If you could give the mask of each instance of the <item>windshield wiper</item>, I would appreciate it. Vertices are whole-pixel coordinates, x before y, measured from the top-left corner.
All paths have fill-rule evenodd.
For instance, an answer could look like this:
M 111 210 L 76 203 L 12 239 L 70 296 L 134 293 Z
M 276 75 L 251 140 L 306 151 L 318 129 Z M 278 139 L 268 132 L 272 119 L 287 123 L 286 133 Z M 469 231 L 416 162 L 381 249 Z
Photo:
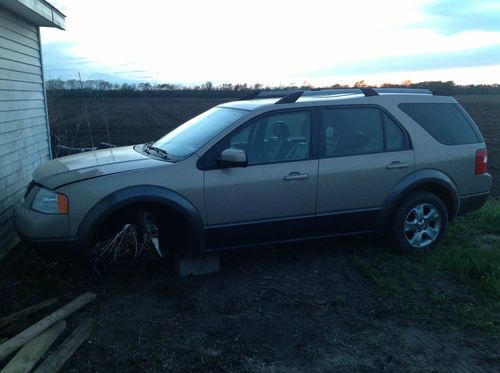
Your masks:
M 150 149 L 161 155 L 164 159 L 168 159 L 169 158 L 168 153 L 164 150 L 158 147 L 153 146 L 152 143 L 149 143 L 145 144 L 145 149 L 148 154 Z

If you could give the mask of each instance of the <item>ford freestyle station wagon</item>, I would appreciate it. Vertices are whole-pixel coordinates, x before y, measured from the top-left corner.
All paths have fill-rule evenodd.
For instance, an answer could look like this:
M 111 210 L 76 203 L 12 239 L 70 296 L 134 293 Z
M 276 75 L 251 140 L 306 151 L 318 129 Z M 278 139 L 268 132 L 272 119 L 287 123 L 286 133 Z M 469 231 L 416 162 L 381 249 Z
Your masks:
M 434 96 L 429 90 L 411 89 L 342 89 L 338 90 L 255 92 L 240 100 L 221 104 L 188 121 L 155 142 L 77 154 L 48 161 L 36 169 L 25 196 L 15 210 L 15 226 L 25 242 L 42 250 L 49 249 L 58 254 L 77 252 L 87 258 L 94 244 L 108 239 L 126 224 L 133 224 L 157 240 L 160 254 L 170 251 L 192 256 L 229 249 L 361 233 L 380 233 L 402 252 L 420 252 L 435 248 L 445 232 L 448 222 L 458 215 L 480 208 L 490 193 L 492 178 L 487 172 L 487 153 L 483 138 L 474 121 L 452 97 Z

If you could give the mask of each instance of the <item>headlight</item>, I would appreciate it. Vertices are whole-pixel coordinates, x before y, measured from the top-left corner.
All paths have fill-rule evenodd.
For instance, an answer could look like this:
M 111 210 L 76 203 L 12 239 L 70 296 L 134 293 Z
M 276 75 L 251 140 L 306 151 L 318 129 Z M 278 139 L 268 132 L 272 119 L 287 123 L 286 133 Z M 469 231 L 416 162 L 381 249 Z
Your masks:
M 68 199 L 65 195 L 54 192 L 44 188 L 40 188 L 32 202 L 31 208 L 39 212 L 50 214 L 68 214 L 69 208 Z

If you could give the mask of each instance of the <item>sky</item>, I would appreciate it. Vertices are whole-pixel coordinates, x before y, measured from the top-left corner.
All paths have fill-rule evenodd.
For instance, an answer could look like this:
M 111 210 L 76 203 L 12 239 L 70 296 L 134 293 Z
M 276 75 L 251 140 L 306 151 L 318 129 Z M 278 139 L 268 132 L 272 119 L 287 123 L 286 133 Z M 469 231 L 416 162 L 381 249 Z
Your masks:
M 485 84 L 500 83 L 500 0 L 299 0 L 134 0 L 48 0 L 66 15 L 66 30 L 42 28 L 42 45 L 46 79 L 78 79 L 78 72 L 83 79 L 102 79 L 116 83 L 131 82 L 170 83 L 191 86 L 211 81 L 215 84 L 258 83 L 271 86 L 312 84 L 319 87 L 337 83 L 352 84 L 363 79 L 367 84 L 398 83 L 405 81 L 452 80 L 459 84 Z

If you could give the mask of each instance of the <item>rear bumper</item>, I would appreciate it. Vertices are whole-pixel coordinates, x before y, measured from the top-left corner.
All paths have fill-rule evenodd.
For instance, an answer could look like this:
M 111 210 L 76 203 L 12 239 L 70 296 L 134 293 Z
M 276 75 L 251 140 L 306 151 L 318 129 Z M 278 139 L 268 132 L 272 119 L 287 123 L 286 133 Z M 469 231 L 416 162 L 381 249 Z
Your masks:
M 457 215 L 462 215 L 469 212 L 480 209 L 486 202 L 491 192 L 487 192 L 485 193 L 478 194 L 466 196 L 460 198 L 460 208 Z

